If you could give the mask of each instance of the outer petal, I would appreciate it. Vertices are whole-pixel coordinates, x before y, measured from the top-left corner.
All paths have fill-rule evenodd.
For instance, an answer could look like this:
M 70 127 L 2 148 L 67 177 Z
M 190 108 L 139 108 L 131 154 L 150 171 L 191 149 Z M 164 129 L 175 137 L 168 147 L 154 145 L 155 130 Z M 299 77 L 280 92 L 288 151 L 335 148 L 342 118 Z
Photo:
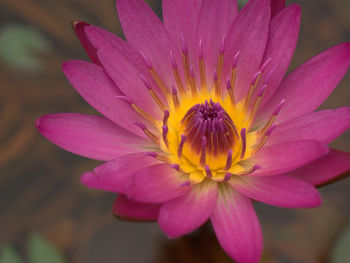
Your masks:
M 285 6 L 285 0 L 271 0 L 271 17 L 273 17 L 279 13 Z
M 237 4 L 236 0 L 208 0 L 203 2 L 199 16 L 197 34 L 197 44 L 196 42 L 197 48 L 201 39 L 202 41 L 202 45 L 208 83 L 212 82 L 218 59 L 220 49 L 222 45 L 222 39 L 227 33 L 238 12 Z
M 177 197 L 185 193 L 189 190 L 188 187 L 181 186 L 185 181 L 181 174 L 174 169 L 168 164 L 157 164 L 155 165 L 146 167 L 138 171 L 132 175 L 132 178 L 126 192 L 127 192 L 128 197 L 137 201 L 151 203 L 162 203 L 168 201 Z
M 319 193 L 312 185 L 301 180 L 295 179 L 291 177 L 283 175 L 279 175 L 275 176 L 266 176 L 262 177 L 250 176 L 252 177 L 244 176 L 235 177 L 230 180 L 230 184 L 239 192 L 249 198 L 272 205 L 276 206 L 292 208 L 307 207 L 315 207 L 321 205 L 321 198 Z
M 350 171 L 350 154 L 348 153 L 335 150 L 332 149 L 329 154 L 296 170 L 288 173 L 288 175 L 305 181 L 309 183 L 314 185 L 319 186 L 326 184 L 331 181 L 341 179 L 341 175 L 345 173 Z
M 273 18 L 270 25 L 270 29 L 263 61 L 267 61 L 270 57 L 272 60 L 265 70 L 257 89 L 258 92 L 270 74 L 270 78 L 268 83 L 268 87 L 265 92 L 261 106 L 263 106 L 274 93 L 282 80 L 288 68 L 296 46 L 299 32 L 301 10 L 298 5 L 290 5 Z M 270 73 L 273 68 L 274 70 L 272 76 Z M 275 2 L 281 2 L 280 0 Z M 274 6 L 272 2 L 272 7 Z
M 156 85 L 155 86 L 142 57 L 137 50 L 128 43 L 117 36 L 96 26 L 90 26 L 85 28 L 85 32 L 88 39 L 98 50 L 98 56 L 108 74 L 116 84 L 121 91 L 128 97 L 133 100 L 136 104 L 155 117 L 158 117 L 159 111 L 157 106 L 153 103 L 149 93 L 145 87 L 144 83 L 141 81 L 140 76 L 143 76 L 155 89 L 159 91 Z
M 97 55 L 97 51 L 96 49 L 91 43 L 85 33 L 85 32 L 84 28 L 90 25 L 86 23 L 81 21 L 73 21 L 72 24 L 74 30 L 77 36 L 80 41 L 86 52 L 90 58 L 92 62 L 98 65 L 101 65 L 101 63 Z
M 276 127 L 270 137 L 268 143 L 269 145 L 288 141 L 299 140 L 316 140 L 325 144 L 329 143 L 338 137 L 350 127 L 350 107 L 344 107 L 334 110 L 327 110 L 309 113 L 298 118 L 284 122 Z
M 159 204 L 147 203 L 142 203 L 134 201 L 129 199 L 124 195 L 120 194 L 116 199 L 113 205 L 113 213 L 118 217 L 123 219 L 139 221 L 153 221 L 157 220 L 158 215 L 160 206 Z
M 198 20 L 199 12 L 201 5 L 201 1 L 195 0 L 162 0 L 163 16 L 164 24 L 171 36 L 179 47 L 182 45 L 181 35 L 183 35 L 188 47 L 189 51 L 189 55 L 193 58 L 195 55 L 195 45 L 194 43 Z
M 177 46 L 160 20 L 143 0 L 117 0 L 117 7 L 118 13 L 123 30 L 123 31 L 128 42 L 140 51 L 144 53 L 147 58 L 151 61 L 154 67 L 166 83 L 170 83 L 174 82 L 172 75 L 172 70 L 170 56 L 169 52 L 172 51 L 177 59 L 177 61 L 181 61 L 179 46 Z
M 178 198 L 165 203 L 161 208 L 159 214 L 158 222 L 162 230 L 171 238 L 175 238 L 188 233 L 194 230 L 203 224 L 208 219 L 216 205 L 217 197 L 217 183 L 210 180 L 207 180 L 194 186 L 190 192 Z
M 66 150 L 76 154 L 90 158 L 104 161 L 113 159 L 125 154 L 134 152 L 145 151 L 139 147 L 146 144 L 147 142 L 139 137 L 130 133 L 116 125 L 112 122 L 102 117 L 89 115 L 68 113 L 66 114 L 57 114 L 45 115 L 37 120 L 36 125 L 41 134 L 54 143 Z
M 227 35 L 225 46 L 225 59 L 223 71 L 223 83 L 225 83 L 228 76 L 230 76 L 234 56 L 239 50 L 240 52 L 237 68 L 237 75 L 235 88 L 236 92 L 236 98 L 239 100 L 246 95 L 254 75 L 259 69 L 262 60 L 266 45 L 270 20 L 270 0 L 251 0 L 244 6 L 235 20 Z
M 135 153 L 122 156 L 116 159 L 110 161 L 99 166 L 95 168 L 93 172 L 88 172 L 82 175 L 81 182 L 88 187 L 97 189 L 119 193 L 124 193 L 125 189 L 128 185 L 132 175 L 137 171 L 145 167 L 153 165 L 159 163 L 159 161 L 145 153 Z
M 238 262 L 241 263 L 258 263 L 262 252 L 262 235 L 257 216 L 250 200 L 237 192 L 229 186 L 221 187 L 220 189 L 217 206 L 211 218 L 213 227 L 219 242 L 228 255 Z
M 262 111 L 262 115 L 269 114 L 273 111 L 283 98 L 287 101 L 278 116 L 277 122 L 282 122 L 302 115 L 313 111 L 327 98 L 343 77 L 347 70 L 350 64 L 350 43 L 343 43 L 327 50 L 306 62 L 291 73 L 283 80 L 280 86 L 269 102 L 265 106 Z
M 287 142 L 264 147 L 259 151 L 258 151 L 254 157 L 254 163 L 259 164 L 263 168 L 253 173 L 255 175 L 273 175 L 286 172 L 295 169 L 315 160 L 327 154 L 329 151 L 328 147 L 325 145 L 316 141 L 310 140 L 300 140 L 296 141 L 291 141 Z
M 145 122 L 137 113 L 133 111 L 129 104 L 122 100 L 116 98 L 121 95 L 115 85 L 107 75 L 102 67 L 87 62 L 75 60 L 77 61 L 68 61 L 63 64 L 63 70 L 67 78 L 73 86 L 78 92 L 88 103 L 102 114 L 114 122 L 134 133 L 140 135 L 141 137 L 145 137 L 144 133 L 139 129 L 135 129 L 134 122 Z

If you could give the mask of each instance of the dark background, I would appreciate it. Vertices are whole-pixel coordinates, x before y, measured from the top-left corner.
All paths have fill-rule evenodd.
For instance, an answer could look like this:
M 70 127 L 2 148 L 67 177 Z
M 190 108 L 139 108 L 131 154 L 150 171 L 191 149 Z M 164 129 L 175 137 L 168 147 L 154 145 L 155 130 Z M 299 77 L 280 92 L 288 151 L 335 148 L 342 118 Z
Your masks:
M 111 206 L 115 197 L 113 194 L 86 189 L 79 183 L 79 177 L 83 172 L 97 166 L 99 162 L 75 156 L 62 150 L 45 140 L 35 129 L 34 122 L 41 115 L 48 113 L 69 112 L 96 113 L 91 107 L 83 101 L 65 79 L 61 71 L 61 62 L 70 59 L 88 59 L 71 29 L 70 24 L 71 20 L 81 20 L 103 27 L 121 36 L 120 24 L 117 19 L 114 0 L 0 0 L 0 246 L 10 243 L 25 257 L 25 241 L 33 231 L 38 232 L 57 247 L 64 255 L 68 262 L 103 263 L 231 262 L 221 250 L 209 225 L 200 231 L 181 239 L 167 240 L 155 223 L 135 223 L 116 220 L 111 213 Z M 323 196 L 323 206 L 317 209 L 303 210 L 280 209 L 259 204 L 255 204 L 264 232 L 264 254 L 262 262 L 308 262 L 332 262 L 333 252 L 349 221 L 350 211 L 350 179 L 326 187 L 320 190 Z M 303 12 L 300 37 L 291 68 L 295 67 L 307 59 L 333 45 L 350 40 L 350 2 L 346 0 L 302 0 L 288 3 L 300 3 Z M 350 74 L 347 75 L 321 109 L 350 105 Z M 333 147 L 350 152 L 350 133 L 348 132 L 333 143 Z M 160 0 L 147 0 L 149 4 L 160 14 Z M 350 256 L 343 255 L 343 263 L 350 262 Z

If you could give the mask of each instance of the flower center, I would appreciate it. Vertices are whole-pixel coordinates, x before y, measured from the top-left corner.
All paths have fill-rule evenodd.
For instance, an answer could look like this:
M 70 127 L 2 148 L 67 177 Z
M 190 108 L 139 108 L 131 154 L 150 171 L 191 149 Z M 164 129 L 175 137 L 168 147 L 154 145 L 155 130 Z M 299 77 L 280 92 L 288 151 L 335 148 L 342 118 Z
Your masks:
M 197 104 L 188 110 L 181 122 L 185 126 L 184 133 L 188 139 L 188 142 L 196 153 L 200 153 L 203 146 L 203 141 L 206 142 L 206 152 L 214 155 L 218 155 L 218 153 L 227 153 L 228 150 L 232 148 L 237 137 L 237 132 L 233 121 L 219 103 L 214 103 L 213 100 L 206 100 L 205 103 Z

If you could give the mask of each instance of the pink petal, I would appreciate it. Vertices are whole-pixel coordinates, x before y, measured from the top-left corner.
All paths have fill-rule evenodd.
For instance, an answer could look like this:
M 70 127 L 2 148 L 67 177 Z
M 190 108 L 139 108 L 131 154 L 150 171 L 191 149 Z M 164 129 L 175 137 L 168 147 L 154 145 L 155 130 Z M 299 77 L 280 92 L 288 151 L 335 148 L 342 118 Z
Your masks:
M 78 92 L 88 103 L 102 114 L 114 122 L 126 129 L 136 134 L 146 138 L 145 134 L 141 130 L 136 128 L 134 122 L 144 122 L 144 119 L 139 116 L 131 107 L 127 102 L 117 98 L 118 96 L 122 95 L 115 85 L 107 75 L 102 67 L 84 61 L 72 60 L 63 64 L 63 70 L 67 78 L 73 86 Z
M 131 181 L 126 191 L 129 198 L 133 199 L 137 201 L 149 203 L 160 203 L 168 201 L 177 197 L 185 193 L 189 190 L 187 187 L 181 185 L 186 181 L 182 174 L 173 169 L 170 165 L 166 163 L 167 164 L 159 164 L 146 167 L 138 171 L 132 175 Z
M 267 144 L 269 145 L 288 141 L 299 140 L 316 140 L 325 144 L 329 143 L 346 131 L 350 126 L 350 107 L 344 107 L 333 110 L 326 110 L 310 113 L 289 121 L 284 122 L 276 127 L 271 135 Z
M 271 17 L 273 17 L 277 15 L 280 11 L 284 9 L 286 0 L 271 0 Z
M 101 65 L 101 63 L 97 56 L 97 52 L 96 48 L 92 45 L 85 33 L 84 28 L 90 25 L 86 23 L 81 21 L 73 21 L 72 24 L 74 30 L 77 36 L 80 41 L 86 52 L 90 58 L 92 62 L 98 65 Z
M 310 140 L 299 140 L 295 141 L 291 141 L 287 142 L 264 147 L 259 151 L 256 154 L 253 158 L 254 162 L 263 168 L 253 173 L 253 175 L 273 175 L 286 172 L 295 169 L 311 162 L 327 154 L 329 151 L 328 147 L 325 145 L 316 141 Z
M 234 0 L 208 0 L 203 2 L 199 15 L 197 34 L 197 40 L 195 44 L 198 48 L 200 39 L 202 41 L 203 53 L 205 64 L 205 68 L 207 75 L 207 82 L 210 83 L 212 82 L 218 59 L 220 49 L 222 45 L 222 39 L 227 33 L 235 18 L 238 13 L 237 2 Z
M 281 111 L 277 119 L 277 122 L 283 122 L 313 111 L 327 98 L 343 77 L 350 65 L 350 43 L 344 43 L 331 48 L 316 56 L 300 66 L 286 77 L 282 82 L 280 86 L 269 102 L 265 106 L 262 111 L 262 116 L 269 116 L 283 98 L 286 102 Z
M 164 24 L 171 36 L 174 40 L 177 46 L 182 47 L 182 42 L 181 35 L 183 35 L 187 45 L 192 64 L 193 64 L 193 59 L 197 57 L 195 53 L 195 36 L 197 27 L 199 12 L 201 5 L 201 1 L 195 0 L 162 0 L 163 16 Z
M 293 55 L 297 42 L 299 31 L 301 10 L 298 5 L 290 5 L 277 14 L 278 15 L 271 20 L 269 35 L 267 42 L 266 49 L 263 60 L 266 61 L 271 58 L 272 60 L 265 70 L 263 75 L 256 90 L 259 91 L 260 89 L 267 79 L 267 77 L 270 77 L 267 88 L 264 95 L 261 106 L 263 106 L 274 93 L 286 73 Z M 269 73 L 274 69 L 272 75 Z
M 288 173 L 288 175 L 307 182 L 317 186 L 321 185 L 326 184 L 330 182 L 345 173 L 350 171 L 350 154 L 348 153 L 335 150 L 332 149 L 329 154 L 321 158 L 298 169 Z
M 128 42 L 144 54 L 153 65 L 155 69 L 166 83 L 174 84 L 173 74 L 170 57 L 170 51 L 172 51 L 176 57 L 177 61 L 181 61 L 180 50 L 171 37 L 159 18 L 154 13 L 150 7 L 142 0 L 117 0 L 117 9 L 120 21 L 126 38 Z
M 222 247 L 229 256 L 239 263 L 258 263 L 262 253 L 262 235 L 259 222 L 253 207 L 251 201 L 237 192 L 229 186 L 220 187 L 220 190 L 216 209 L 211 217 L 212 224 L 218 240 Z
M 142 57 L 136 49 L 126 42 L 117 36 L 96 26 L 90 26 L 85 28 L 86 35 L 91 42 L 98 50 L 98 55 L 100 60 L 108 74 L 122 92 L 124 94 L 129 98 L 133 100 L 136 104 L 155 117 L 158 117 L 159 111 L 157 106 L 153 103 L 149 93 L 140 78 L 142 75 L 157 90 L 158 90 L 151 77 Z
M 183 195 L 176 199 L 169 201 L 162 205 L 159 214 L 158 222 L 162 230 L 171 238 L 175 238 L 186 234 L 201 226 L 209 217 L 215 207 L 217 199 L 217 183 L 210 180 L 207 180 L 194 186 L 191 191 Z
M 223 71 L 223 81 L 226 81 L 226 77 L 230 76 L 232 67 L 233 59 L 236 53 L 240 51 L 237 67 L 237 75 L 235 88 L 236 96 L 239 101 L 244 96 L 245 96 L 249 88 L 254 75 L 258 71 L 261 64 L 266 45 L 270 20 L 270 0 L 251 0 L 243 7 L 227 34 L 225 50 L 225 59 Z
M 119 194 L 115 201 L 113 205 L 113 213 L 118 217 L 129 220 L 142 221 L 153 221 L 157 220 L 158 215 L 160 206 L 159 204 L 147 203 L 142 203 L 134 201 L 129 199 L 123 194 Z
M 144 151 L 143 149 L 139 148 L 148 142 L 139 137 L 130 133 L 107 119 L 102 117 L 82 114 L 66 113 L 68 114 L 57 114 L 45 115 L 37 120 L 36 125 L 40 133 L 49 140 L 64 149 L 73 153 L 90 158 L 104 161 L 113 159 L 125 154 L 135 152 Z
M 145 167 L 153 165 L 159 163 L 159 161 L 145 153 L 134 153 L 125 155 L 105 163 L 95 168 L 93 172 L 88 172 L 82 175 L 81 182 L 86 186 L 90 188 L 98 189 L 118 193 L 124 193 L 125 189 L 128 185 L 132 175 L 137 171 Z
M 262 177 L 250 176 L 238 176 L 230 180 L 230 185 L 242 194 L 252 199 L 272 205 L 276 206 L 292 208 L 307 207 L 315 207 L 321 205 L 321 197 L 317 190 L 310 184 L 300 180 L 284 175 L 279 175 L 275 176 L 266 176 Z

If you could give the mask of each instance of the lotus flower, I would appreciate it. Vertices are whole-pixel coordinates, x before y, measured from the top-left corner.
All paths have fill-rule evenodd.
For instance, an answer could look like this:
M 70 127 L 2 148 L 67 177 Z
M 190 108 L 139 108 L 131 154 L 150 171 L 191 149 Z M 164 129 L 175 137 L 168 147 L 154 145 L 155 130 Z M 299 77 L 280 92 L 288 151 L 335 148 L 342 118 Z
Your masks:
M 157 220 L 161 229 L 171 238 L 182 236 L 194 230 L 210 219 L 219 242 L 228 255 L 240 263 L 258 263 L 262 252 L 262 233 L 251 199 L 280 207 L 315 207 L 321 205 L 321 198 L 315 187 L 331 180 L 350 169 L 350 154 L 328 148 L 328 144 L 350 127 L 350 107 L 313 112 L 329 95 L 345 74 L 350 64 L 350 43 L 341 44 L 329 49 L 309 60 L 284 78 L 296 45 L 300 21 L 300 7 L 296 5 L 284 6 L 284 0 L 250 0 L 239 12 L 235 0 L 163 0 L 163 23 L 142 0 L 117 0 L 117 8 L 126 41 L 100 28 L 78 21 L 73 23 L 75 31 L 93 63 L 75 60 L 63 63 L 63 70 L 67 78 L 83 98 L 104 116 L 96 116 L 73 113 L 45 115 L 37 121 L 37 127 L 44 137 L 66 150 L 85 157 L 105 161 L 102 165 L 83 175 L 80 181 L 88 187 L 118 193 L 113 209 L 117 216 L 139 220 Z

